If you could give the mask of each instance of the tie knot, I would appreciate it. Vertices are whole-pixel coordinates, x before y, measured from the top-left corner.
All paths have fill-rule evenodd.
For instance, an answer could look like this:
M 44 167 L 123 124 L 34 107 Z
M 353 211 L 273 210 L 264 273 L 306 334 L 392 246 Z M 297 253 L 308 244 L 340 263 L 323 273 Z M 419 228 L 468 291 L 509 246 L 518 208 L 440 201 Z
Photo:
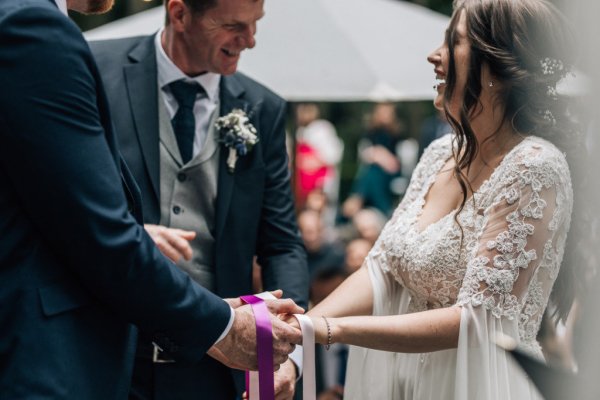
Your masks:
M 197 94 L 204 92 L 203 88 L 197 83 L 189 83 L 182 80 L 178 80 L 173 82 L 169 84 L 170 89 L 178 104 L 181 107 L 193 108 L 196 98 Z

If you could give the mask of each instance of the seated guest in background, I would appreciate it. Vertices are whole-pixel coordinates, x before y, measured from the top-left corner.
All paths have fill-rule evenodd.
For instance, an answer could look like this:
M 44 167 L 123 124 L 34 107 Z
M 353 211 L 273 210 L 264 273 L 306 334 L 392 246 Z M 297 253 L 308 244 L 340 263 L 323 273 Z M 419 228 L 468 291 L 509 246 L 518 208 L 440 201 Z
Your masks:
M 393 179 L 400 171 L 401 163 L 396 154 L 398 145 L 403 139 L 403 126 L 396 113 L 395 105 L 391 103 L 380 103 L 375 105 L 371 115 L 370 125 L 359 144 L 358 154 L 361 164 L 353 185 L 350 197 L 343 203 L 342 212 L 346 218 L 351 218 L 360 208 L 374 207 L 387 216 L 392 210 L 394 197 L 390 185 Z
M 298 222 L 300 233 L 306 249 L 308 268 L 311 279 L 317 272 L 328 266 L 343 266 L 344 262 L 344 249 L 336 243 L 327 241 L 324 236 L 323 224 L 321 216 L 318 212 L 311 210 L 303 210 L 298 217 Z

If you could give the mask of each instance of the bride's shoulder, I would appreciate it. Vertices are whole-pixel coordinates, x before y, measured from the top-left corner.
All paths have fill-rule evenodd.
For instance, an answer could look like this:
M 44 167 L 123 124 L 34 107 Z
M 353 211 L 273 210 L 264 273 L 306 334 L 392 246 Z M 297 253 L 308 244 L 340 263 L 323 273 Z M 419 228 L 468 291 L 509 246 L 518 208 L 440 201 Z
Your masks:
M 549 163 L 567 167 L 566 155 L 555 145 L 546 139 L 536 136 L 526 136 L 524 140 L 515 147 L 515 158 L 526 164 L 544 164 Z
M 525 170 L 529 171 L 534 175 L 544 176 L 553 181 L 557 179 L 570 181 L 570 173 L 565 154 L 556 146 L 546 139 L 536 136 L 528 136 L 514 148 L 511 165 L 512 167 L 522 171 Z

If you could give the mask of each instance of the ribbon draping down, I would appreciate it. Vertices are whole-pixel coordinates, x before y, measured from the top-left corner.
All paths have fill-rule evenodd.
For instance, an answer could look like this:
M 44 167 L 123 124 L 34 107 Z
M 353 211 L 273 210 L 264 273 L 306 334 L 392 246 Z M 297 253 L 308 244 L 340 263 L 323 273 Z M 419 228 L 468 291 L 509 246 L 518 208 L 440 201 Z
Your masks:
M 269 291 L 256 295 L 241 296 L 242 301 L 251 305 L 256 320 L 258 371 L 250 371 L 246 373 L 246 388 L 249 400 L 274 400 L 274 379 L 272 337 L 272 328 L 268 309 L 263 299 L 276 299 Z M 316 400 L 315 362 L 315 341 L 314 328 L 310 318 L 300 314 L 294 314 L 300 325 L 303 337 L 303 400 Z

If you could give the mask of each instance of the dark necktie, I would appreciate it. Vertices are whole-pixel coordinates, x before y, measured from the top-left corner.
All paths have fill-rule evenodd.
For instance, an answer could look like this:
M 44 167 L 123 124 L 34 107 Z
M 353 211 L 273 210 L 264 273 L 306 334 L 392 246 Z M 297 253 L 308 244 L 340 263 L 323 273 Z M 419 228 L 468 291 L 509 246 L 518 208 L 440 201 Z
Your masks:
M 177 112 L 171 121 L 181 156 L 183 164 L 187 163 L 191 160 L 193 153 L 193 146 L 195 134 L 195 117 L 193 111 L 196 98 L 198 93 L 204 93 L 203 89 L 199 84 L 186 82 L 182 80 L 178 80 L 169 84 L 170 89 L 178 104 Z

